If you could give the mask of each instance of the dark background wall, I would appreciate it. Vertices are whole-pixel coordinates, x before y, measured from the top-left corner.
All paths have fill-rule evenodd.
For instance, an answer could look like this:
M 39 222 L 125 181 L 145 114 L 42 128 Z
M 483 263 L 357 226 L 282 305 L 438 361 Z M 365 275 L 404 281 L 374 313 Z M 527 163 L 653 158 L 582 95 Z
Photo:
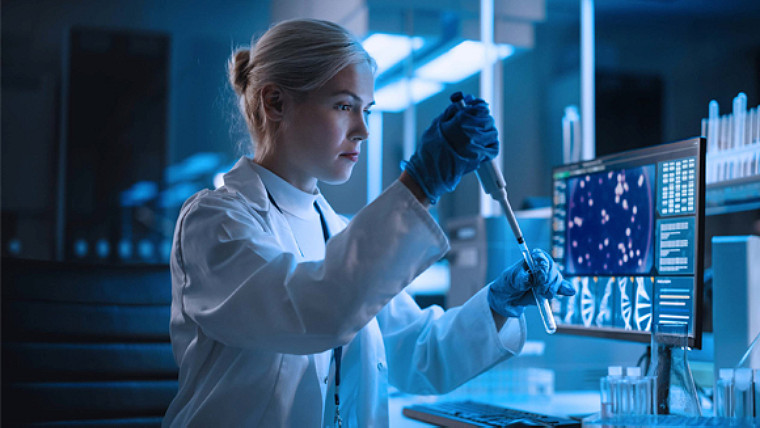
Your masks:
M 70 101 L 83 99 L 79 94 L 69 92 L 70 36 L 72 29 L 121 33 L 137 37 L 147 34 L 165 38 L 167 45 L 164 109 L 151 112 L 137 107 L 133 120 L 152 126 L 134 135 L 110 133 L 100 141 L 105 147 L 122 138 L 125 145 L 144 146 L 146 137 L 161 133 L 158 151 L 164 157 L 157 160 L 163 166 L 176 164 L 200 152 L 221 154 L 218 163 L 231 162 L 237 155 L 237 143 L 247 143 L 245 127 L 239 123 L 236 106 L 226 80 L 226 61 L 235 47 L 249 44 L 253 35 L 265 31 L 269 21 L 269 2 L 233 0 L 216 3 L 201 1 L 27 1 L 9 0 L 2 3 L 2 209 L 3 254 L 14 253 L 21 257 L 51 259 L 71 253 L 73 241 L 63 249 L 66 198 L 59 199 L 69 183 L 61 176 L 65 150 L 60 147 L 68 130 Z M 175 201 L 157 210 L 143 210 L 141 218 L 130 223 L 147 223 L 159 233 L 148 261 L 161 259 L 160 247 L 165 249 L 180 202 Z M 94 93 L 117 104 L 125 104 L 130 91 L 119 85 L 110 91 L 99 88 Z M 122 157 L 124 165 L 100 166 L 112 170 L 135 168 L 135 163 L 127 164 L 128 158 Z M 100 117 L 92 116 L 92 127 L 108 129 Z M 194 189 L 185 188 L 174 193 L 180 200 Z M 96 112 L 100 107 L 83 102 L 78 105 Z M 89 175 L 84 169 L 67 172 L 78 177 Z M 88 253 L 94 257 L 96 240 L 90 240 Z M 148 177 L 165 174 L 160 170 L 151 172 Z M 207 176 L 203 187 L 212 186 Z M 136 257 L 139 249 L 134 247 L 131 252 Z M 118 250 L 111 244 L 110 255 Z M 118 78 L 128 79 L 128 72 Z M 77 183 L 72 190 L 82 188 Z

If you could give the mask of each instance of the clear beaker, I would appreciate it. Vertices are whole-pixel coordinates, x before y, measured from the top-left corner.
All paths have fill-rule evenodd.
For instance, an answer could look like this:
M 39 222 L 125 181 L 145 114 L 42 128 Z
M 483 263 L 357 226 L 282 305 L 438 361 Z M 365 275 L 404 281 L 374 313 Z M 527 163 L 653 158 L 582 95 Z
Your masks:
M 688 416 L 701 416 L 701 408 L 691 370 L 688 363 L 688 325 L 684 323 L 653 323 L 651 339 L 651 362 L 649 374 L 656 379 L 657 414 L 668 414 Z

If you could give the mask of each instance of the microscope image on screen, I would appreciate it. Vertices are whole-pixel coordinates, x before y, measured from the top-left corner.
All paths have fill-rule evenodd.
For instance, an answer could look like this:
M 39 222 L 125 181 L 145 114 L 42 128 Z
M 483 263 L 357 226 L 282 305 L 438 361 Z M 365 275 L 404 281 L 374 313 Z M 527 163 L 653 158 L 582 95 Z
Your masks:
M 567 189 L 567 214 L 566 219 L 567 235 L 565 259 L 566 273 L 572 275 L 599 275 L 613 273 L 621 275 L 648 274 L 652 269 L 654 254 L 654 179 L 655 169 L 653 165 L 583 175 L 569 179 Z

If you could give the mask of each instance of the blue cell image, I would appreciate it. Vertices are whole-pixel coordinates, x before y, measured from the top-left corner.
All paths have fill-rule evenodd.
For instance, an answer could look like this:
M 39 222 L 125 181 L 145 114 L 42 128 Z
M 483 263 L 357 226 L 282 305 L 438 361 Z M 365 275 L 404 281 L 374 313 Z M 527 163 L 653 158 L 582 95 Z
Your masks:
M 654 255 L 654 183 L 655 169 L 653 165 L 602 172 L 575 177 L 568 180 L 567 199 L 565 266 L 568 275 L 620 275 L 649 274 L 652 268 Z

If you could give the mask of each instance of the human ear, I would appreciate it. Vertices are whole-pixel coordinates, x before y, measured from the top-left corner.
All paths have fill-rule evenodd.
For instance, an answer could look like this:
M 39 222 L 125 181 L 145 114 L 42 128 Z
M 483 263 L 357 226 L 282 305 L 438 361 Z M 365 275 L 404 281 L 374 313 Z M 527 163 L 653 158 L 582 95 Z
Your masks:
M 263 87 L 262 90 L 262 100 L 264 113 L 268 121 L 278 122 L 282 120 L 284 109 L 284 95 L 281 89 L 275 85 L 270 84 Z

